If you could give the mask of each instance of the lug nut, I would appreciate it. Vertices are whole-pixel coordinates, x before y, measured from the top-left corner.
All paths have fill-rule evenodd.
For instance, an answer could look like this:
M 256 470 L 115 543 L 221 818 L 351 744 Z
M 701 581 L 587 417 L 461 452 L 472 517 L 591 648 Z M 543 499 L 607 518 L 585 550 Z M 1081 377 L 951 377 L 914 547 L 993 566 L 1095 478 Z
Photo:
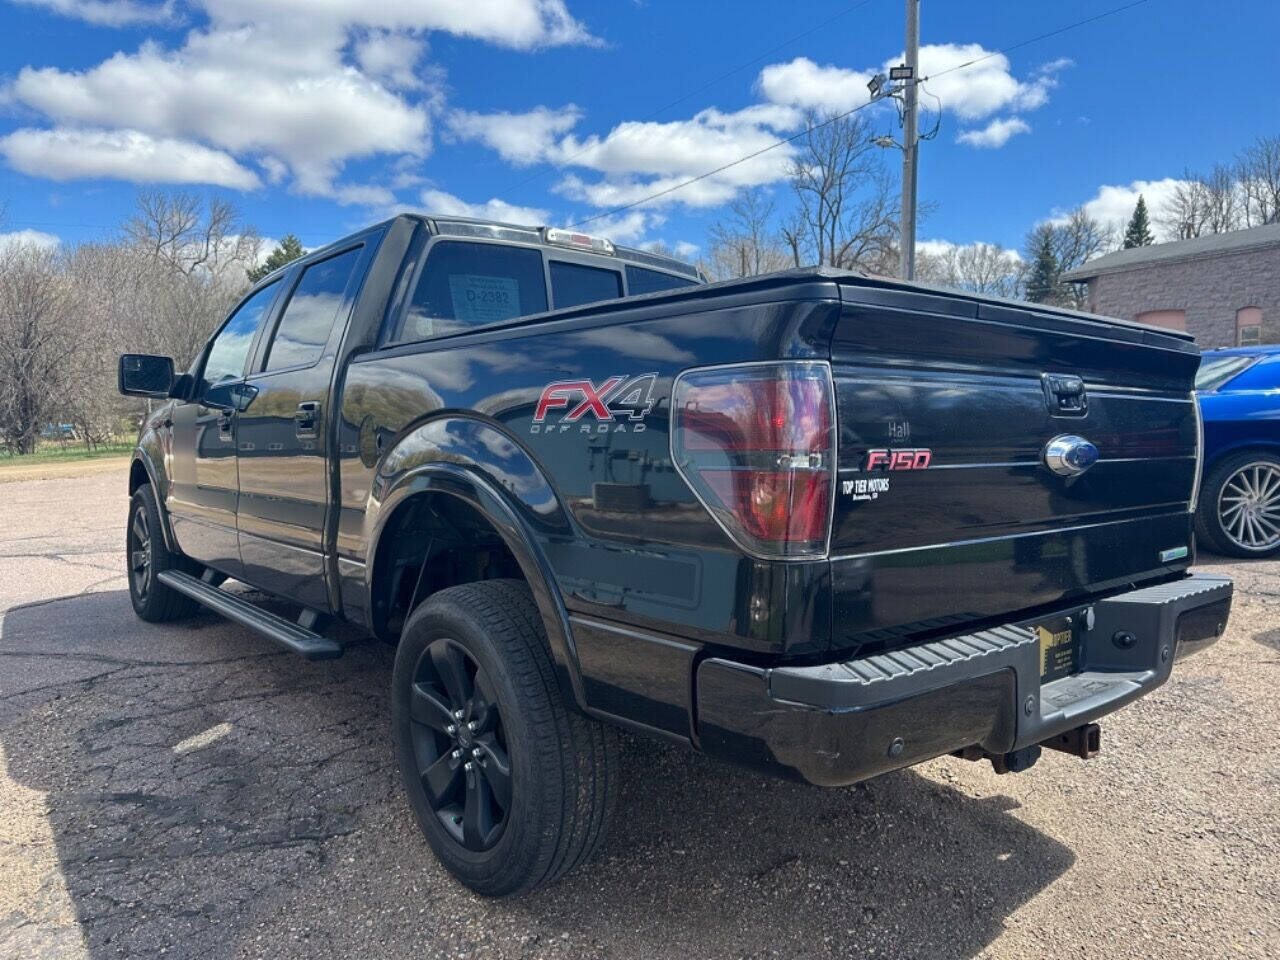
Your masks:
M 456 725 L 451 724 L 446 727 L 446 733 L 451 736 L 455 735 L 457 730 Z
M 470 731 L 474 733 L 478 730 L 479 726 L 478 721 L 472 721 L 468 722 L 467 726 Z
M 464 764 L 464 769 L 466 772 L 470 772 L 474 769 L 474 764 L 469 761 Z
M 463 718 L 464 714 L 464 710 L 455 710 L 453 714 L 454 719 L 459 720 Z
M 461 759 L 463 752 L 461 749 L 454 749 L 451 754 L 452 759 L 456 760 Z
M 481 758 L 483 754 L 483 749 L 477 747 L 472 750 L 472 756 L 477 759 Z

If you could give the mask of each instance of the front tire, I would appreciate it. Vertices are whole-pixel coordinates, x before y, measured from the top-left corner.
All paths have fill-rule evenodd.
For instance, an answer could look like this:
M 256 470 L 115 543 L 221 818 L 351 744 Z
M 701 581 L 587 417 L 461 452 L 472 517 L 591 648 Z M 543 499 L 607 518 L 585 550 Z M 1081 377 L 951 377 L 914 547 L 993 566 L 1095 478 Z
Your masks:
M 126 553 L 130 598 L 136 614 L 147 622 L 163 622 L 181 619 L 192 615 L 200 608 L 197 602 L 159 582 L 157 578 L 159 573 L 169 569 L 185 570 L 189 563 L 182 555 L 170 552 L 165 544 L 159 507 L 150 484 L 142 484 L 132 496 L 126 538 Z
M 494 580 L 451 587 L 436 593 L 414 611 L 403 629 L 393 672 L 392 711 L 396 755 L 412 810 L 435 855 L 454 876 L 477 893 L 497 897 L 526 891 L 555 880 L 592 855 L 605 834 L 617 792 L 616 739 L 613 731 L 569 708 L 561 696 L 540 615 L 528 587 L 520 581 Z
M 1226 458 L 1215 466 L 1204 479 L 1197 511 L 1197 533 L 1214 551 L 1227 556 L 1261 558 L 1273 556 L 1280 552 L 1280 458 L 1268 453 L 1246 451 Z

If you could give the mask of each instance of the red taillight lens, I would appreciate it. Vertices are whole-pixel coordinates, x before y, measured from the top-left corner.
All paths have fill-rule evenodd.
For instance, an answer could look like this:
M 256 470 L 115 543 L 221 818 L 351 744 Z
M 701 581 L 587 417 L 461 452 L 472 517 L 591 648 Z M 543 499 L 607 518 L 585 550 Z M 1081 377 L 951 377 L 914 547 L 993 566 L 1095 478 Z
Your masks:
M 797 361 L 702 369 L 681 374 L 673 387 L 672 454 L 678 469 L 706 507 L 736 541 L 753 555 L 771 558 L 808 558 L 825 555 L 829 536 L 835 460 L 833 393 L 829 367 L 823 362 Z

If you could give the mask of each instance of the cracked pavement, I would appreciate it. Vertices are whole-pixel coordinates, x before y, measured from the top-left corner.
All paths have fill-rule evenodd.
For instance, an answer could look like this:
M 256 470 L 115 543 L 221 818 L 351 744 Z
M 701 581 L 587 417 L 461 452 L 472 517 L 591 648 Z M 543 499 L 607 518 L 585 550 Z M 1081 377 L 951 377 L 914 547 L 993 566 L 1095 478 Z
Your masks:
M 386 695 L 393 651 L 348 631 L 350 646 L 340 661 L 307 663 L 210 614 L 162 627 L 136 621 L 124 588 L 125 475 L 113 472 L 76 478 L 6 483 L 0 571 L 0 958 L 237 957 L 717 957 L 872 956 L 898 958 L 1165 957 L 1262 957 L 1280 955 L 1280 562 L 1203 564 L 1237 577 L 1237 598 L 1228 635 L 1208 652 L 1180 663 L 1173 682 L 1103 723 L 1103 756 L 1087 763 L 1050 753 L 1027 775 L 996 777 L 987 766 L 946 758 L 845 790 L 822 790 L 761 778 L 668 746 L 627 739 L 620 810 L 602 858 L 548 890 L 502 902 L 483 901 L 452 882 L 435 863 L 411 820 L 389 754 Z

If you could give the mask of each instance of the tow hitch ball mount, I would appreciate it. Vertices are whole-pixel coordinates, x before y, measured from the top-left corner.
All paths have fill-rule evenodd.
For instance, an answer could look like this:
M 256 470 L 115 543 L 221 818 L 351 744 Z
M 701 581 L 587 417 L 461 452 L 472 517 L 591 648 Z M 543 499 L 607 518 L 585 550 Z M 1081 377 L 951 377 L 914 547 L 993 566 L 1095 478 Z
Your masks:
M 1100 751 L 1100 727 L 1094 722 L 1065 732 L 1041 742 L 1021 749 L 1001 754 L 984 751 L 980 747 L 972 746 L 958 751 L 953 755 L 972 761 L 988 759 L 997 774 L 1020 773 L 1032 767 L 1039 759 L 1043 748 L 1054 749 L 1086 760 L 1097 756 Z

